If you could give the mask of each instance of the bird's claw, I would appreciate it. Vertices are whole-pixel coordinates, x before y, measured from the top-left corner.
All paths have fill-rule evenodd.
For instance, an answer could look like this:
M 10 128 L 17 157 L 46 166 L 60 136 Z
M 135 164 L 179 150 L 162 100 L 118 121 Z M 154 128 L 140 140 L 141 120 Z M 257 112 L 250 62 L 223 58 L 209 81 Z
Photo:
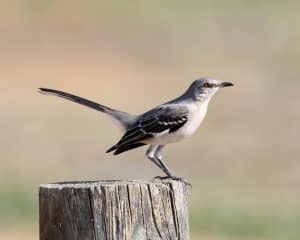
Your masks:
M 181 177 L 173 176 L 156 176 L 154 179 L 164 180 L 169 179 L 177 181 L 179 181 L 192 188 L 191 182 L 190 184 L 188 181 Z

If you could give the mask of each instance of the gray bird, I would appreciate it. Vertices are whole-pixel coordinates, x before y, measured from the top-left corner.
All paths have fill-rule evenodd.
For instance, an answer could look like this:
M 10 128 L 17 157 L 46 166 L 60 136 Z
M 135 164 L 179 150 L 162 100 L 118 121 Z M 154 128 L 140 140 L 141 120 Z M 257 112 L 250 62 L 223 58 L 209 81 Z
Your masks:
M 40 93 L 51 94 L 75 102 L 107 114 L 124 133 L 121 139 L 114 145 L 105 152 L 112 152 L 117 155 L 126 151 L 146 145 L 150 145 L 146 153 L 147 157 L 167 175 L 160 178 L 171 178 L 177 180 L 182 178 L 176 177 L 162 160 L 162 155 L 164 146 L 170 143 L 174 143 L 182 140 L 194 134 L 202 122 L 207 112 L 208 103 L 219 89 L 226 87 L 233 86 L 231 82 L 223 82 L 210 78 L 201 78 L 194 81 L 186 91 L 180 96 L 168 102 L 158 106 L 140 115 L 133 115 L 122 111 L 116 110 L 98 103 L 76 96 L 72 94 L 56 90 L 45 88 L 40 88 Z

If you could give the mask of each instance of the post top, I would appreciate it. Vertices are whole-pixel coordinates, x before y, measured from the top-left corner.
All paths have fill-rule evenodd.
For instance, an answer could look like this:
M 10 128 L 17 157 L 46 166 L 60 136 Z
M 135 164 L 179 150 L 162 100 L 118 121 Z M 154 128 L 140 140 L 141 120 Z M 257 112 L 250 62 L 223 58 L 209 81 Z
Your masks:
M 113 186 L 130 185 L 143 184 L 150 185 L 154 184 L 155 185 L 164 185 L 168 186 L 176 184 L 184 184 L 180 181 L 169 179 L 162 180 L 158 179 L 153 179 L 149 180 L 106 180 L 84 181 L 74 181 L 58 182 L 54 183 L 42 184 L 41 183 L 40 188 L 45 189 L 62 189 L 75 188 L 86 189 L 103 186 Z

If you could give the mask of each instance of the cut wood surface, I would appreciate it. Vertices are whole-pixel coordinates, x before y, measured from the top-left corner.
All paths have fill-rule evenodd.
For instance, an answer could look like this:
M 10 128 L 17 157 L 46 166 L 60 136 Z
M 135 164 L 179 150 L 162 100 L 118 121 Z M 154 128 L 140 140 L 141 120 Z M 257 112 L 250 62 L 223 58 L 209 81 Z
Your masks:
M 181 182 L 172 180 L 132 181 L 121 181 L 70 182 L 40 185 L 40 240 L 153 240 L 157 239 L 184 240 L 189 240 L 188 207 L 187 201 L 188 195 L 188 186 Z

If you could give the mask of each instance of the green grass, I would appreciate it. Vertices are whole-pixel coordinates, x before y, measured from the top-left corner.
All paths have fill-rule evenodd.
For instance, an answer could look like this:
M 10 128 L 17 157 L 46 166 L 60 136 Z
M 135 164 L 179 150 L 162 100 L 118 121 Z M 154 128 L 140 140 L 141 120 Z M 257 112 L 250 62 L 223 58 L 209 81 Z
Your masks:
M 240 237 L 261 238 L 298 240 L 300 236 L 300 208 L 296 209 L 281 209 L 265 207 L 265 208 L 246 205 L 239 205 L 235 206 L 231 204 L 224 204 L 220 203 L 216 204 L 207 203 L 199 205 L 193 205 L 190 210 L 191 229 L 195 232 L 204 233 L 214 233 L 219 235 Z
M 38 195 L 32 186 L 25 186 L 18 184 L 11 184 L 8 186 L 0 186 L 0 226 L 29 223 L 30 224 L 36 221 L 38 217 Z

